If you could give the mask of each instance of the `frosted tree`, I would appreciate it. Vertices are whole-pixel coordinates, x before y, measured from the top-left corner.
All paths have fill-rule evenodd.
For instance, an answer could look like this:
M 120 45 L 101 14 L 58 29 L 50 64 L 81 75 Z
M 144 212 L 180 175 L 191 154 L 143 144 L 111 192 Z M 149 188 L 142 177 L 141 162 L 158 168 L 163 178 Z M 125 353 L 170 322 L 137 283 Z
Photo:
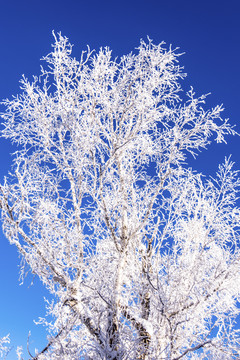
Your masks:
M 184 75 L 178 63 L 178 52 L 143 40 L 135 52 L 114 60 L 108 47 L 95 53 L 87 49 L 78 60 L 72 57 L 72 46 L 65 37 L 58 35 L 55 39 L 52 52 L 44 58 L 46 65 L 42 68 L 40 77 L 30 82 L 24 77 L 21 82 L 21 95 L 5 101 L 6 110 L 2 115 L 4 122 L 3 137 L 8 138 L 19 147 L 14 156 L 12 172 L 1 186 L 0 200 L 4 233 L 11 243 L 15 245 L 22 258 L 21 277 L 29 270 L 40 279 L 54 300 L 47 303 L 46 318 L 38 319 L 48 332 L 47 346 L 31 356 L 36 360 L 63 360 L 91 359 L 120 360 L 239 359 L 240 354 L 238 317 L 239 313 L 240 277 L 239 226 L 240 215 L 237 200 L 239 184 L 238 176 L 229 158 L 221 165 L 215 179 L 203 177 L 190 169 L 187 164 L 189 154 L 196 156 L 199 150 L 207 147 L 212 137 L 218 142 L 225 141 L 226 134 L 234 134 L 234 129 L 221 117 L 222 107 L 204 111 L 205 96 L 197 98 L 192 89 L 185 95 L 180 87 Z

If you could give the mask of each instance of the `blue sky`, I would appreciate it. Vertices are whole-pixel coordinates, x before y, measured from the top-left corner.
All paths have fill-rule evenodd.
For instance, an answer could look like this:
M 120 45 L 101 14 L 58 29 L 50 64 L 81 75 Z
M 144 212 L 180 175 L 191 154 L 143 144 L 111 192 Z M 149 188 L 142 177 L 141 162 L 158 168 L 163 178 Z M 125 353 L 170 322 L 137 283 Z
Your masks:
M 29 78 L 33 75 L 38 75 L 40 70 L 40 58 L 50 52 L 53 39 L 51 31 L 62 32 L 74 45 L 74 56 L 78 56 L 87 44 L 96 51 L 101 46 L 109 46 L 113 51 L 113 56 L 120 56 L 129 52 L 138 46 L 140 38 L 146 39 L 148 35 L 156 43 L 163 41 L 174 47 L 180 47 L 180 52 L 186 53 L 179 59 L 188 74 L 185 84 L 187 89 L 192 85 L 198 95 L 211 92 L 207 102 L 208 107 L 223 103 L 226 110 L 223 116 L 231 118 L 231 123 L 236 124 L 236 130 L 240 131 L 240 101 L 239 97 L 240 69 L 239 63 L 240 55 L 239 39 L 240 35 L 240 1 L 194 0 L 124 0 L 120 1 L 108 0 L 93 0 L 89 1 L 75 0 L 37 0 L 0 0 L 0 99 L 8 98 L 19 93 L 19 81 L 23 73 Z M 45 343 L 44 330 L 34 325 L 33 320 L 44 315 L 44 305 L 43 298 L 47 293 L 35 278 L 34 285 L 30 286 L 32 278 L 28 277 L 23 285 L 19 287 L 18 274 L 19 259 L 15 248 L 10 246 L 0 231 L 0 337 L 10 332 L 13 348 L 7 360 L 16 360 L 15 350 L 17 345 L 23 345 L 26 350 L 28 331 L 31 330 L 30 348 L 34 352 L 35 347 L 41 348 Z M 218 163 L 222 162 L 225 156 L 232 154 L 232 159 L 236 164 L 236 168 L 240 169 L 240 137 L 228 138 L 228 145 L 211 145 L 208 151 L 203 151 L 195 162 L 191 161 L 191 166 L 204 173 L 212 174 L 216 171 Z M 7 141 L 0 139 L 0 182 L 10 169 L 12 147 Z

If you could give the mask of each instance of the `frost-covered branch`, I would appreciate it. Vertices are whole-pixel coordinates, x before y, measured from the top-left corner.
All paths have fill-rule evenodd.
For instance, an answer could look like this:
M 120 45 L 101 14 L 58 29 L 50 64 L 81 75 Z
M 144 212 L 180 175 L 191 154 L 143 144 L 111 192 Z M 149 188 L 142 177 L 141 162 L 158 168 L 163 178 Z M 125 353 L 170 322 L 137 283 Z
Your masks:
M 10 339 L 8 334 L 7 336 L 5 336 L 1 338 L 0 339 L 0 356 L 2 359 L 6 359 L 9 352 L 11 350 L 7 344 L 11 343 L 10 342 Z

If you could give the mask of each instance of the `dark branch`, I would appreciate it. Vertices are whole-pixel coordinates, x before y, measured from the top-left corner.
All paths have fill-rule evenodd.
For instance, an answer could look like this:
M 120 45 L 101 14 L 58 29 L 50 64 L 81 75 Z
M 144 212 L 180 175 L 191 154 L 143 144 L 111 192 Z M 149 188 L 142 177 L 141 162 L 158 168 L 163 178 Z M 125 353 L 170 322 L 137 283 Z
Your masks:
M 188 353 L 191 352 L 195 351 L 199 349 L 212 342 L 212 340 L 209 340 L 192 348 L 190 348 L 186 350 L 179 356 L 173 359 L 174 360 L 178 360 L 180 359 Z

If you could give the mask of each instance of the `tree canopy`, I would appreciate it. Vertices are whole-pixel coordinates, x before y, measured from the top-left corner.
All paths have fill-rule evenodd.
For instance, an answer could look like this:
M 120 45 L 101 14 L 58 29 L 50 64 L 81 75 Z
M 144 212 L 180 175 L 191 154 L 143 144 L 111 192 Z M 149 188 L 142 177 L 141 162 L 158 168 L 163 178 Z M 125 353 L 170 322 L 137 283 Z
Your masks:
M 23 279 L 27 270 L 38 276 L 53 298 L 46 306 L 46 317 L 38 322 L 45 325 L 49 334 L 47 346 L 32 355 L 32 359 L 47 360 L 101 359 L 120 360 L 238 359 L 240 354 L 238 318 L 239 312 L 240 275 L 239 228 L 240 213 L 237 202 L 239 183 L 238 174 L 229 158 L 220 167 L 215 179 L 204 177 L 187 166 L 188 154 L 196 156 L 199 150 L 207 147 L 213 137 L 218 142 L 224 142 L 226 135 L 236 133 L 228 121 L 221 118 L 222 106 L 205 111 L 205 96 L 196 97 L 192 88 L 185 95 L 180 84 L 185 76 L 178 62 L 179 54 L 162 43 L 158 45 L 142 41 L 135 52 L 114 60 L 110 50 L 105 48 L 96 53 L 87 49 L 78 60 L 72 57 L 72 45 L 60 33 L 55 39 L 52 52 L 43 58 L 46 64 L 32 82 L 23 76 L 20 95 L 4 102 L 6 111 L 1 115 L 4 121 L 2 136 L 9 139 L 19 147 L 14 156 L 12 172 L 1 186 L 0 202 L 4 234 L 15 245 L 22 258 L 21 275 Z

